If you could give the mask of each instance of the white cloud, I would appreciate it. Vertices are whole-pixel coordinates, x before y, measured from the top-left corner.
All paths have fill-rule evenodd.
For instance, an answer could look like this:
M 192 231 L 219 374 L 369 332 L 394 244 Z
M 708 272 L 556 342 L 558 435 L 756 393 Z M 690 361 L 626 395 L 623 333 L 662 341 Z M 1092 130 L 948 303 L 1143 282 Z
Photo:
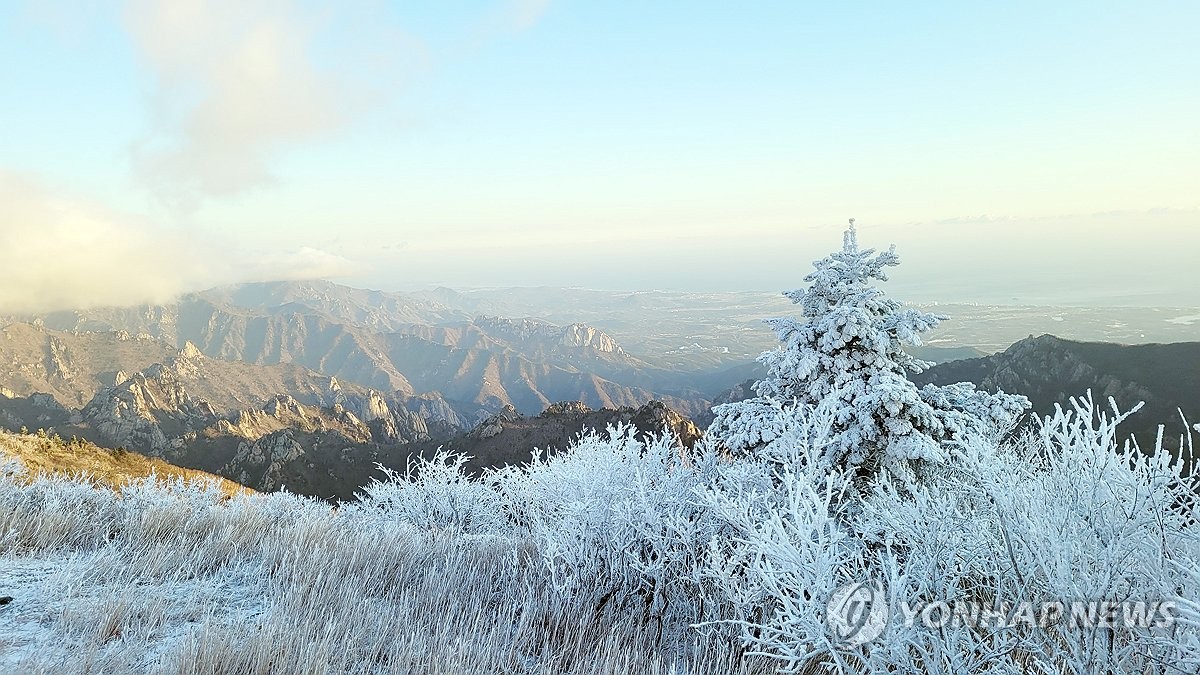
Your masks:
M 25 16 L 63 35 L 83 33 L 108 12 L 119 11 L 133 48 L 148 73 L 149 128 L 130 145 L 138 179 L 167 204 L 189 210 L 210 198 L 237 195 L 275 182 L 272 166 L 288 151 L 344 133 L 371 113 L 388 108 L 413 77 L 430 67 L 431 49 L 401 27 L 397 9 L 384 0 L 346 0 L 336 3 L 316 3 L 302 0 L 104 0 L 88 4 L 86 11 L 69 0 L 24 0 Z M 526 30 L 542 20 L 551 0 L 496 0 L 478 15 L 487 26 L 475 37 L 481 46 L 503 35 Z M 458 27 L 464 34 L 473 31 L 470 24 Z
M 49 190 L 27 178 L 0 171 L 0 314 L 19 314 L 88 307 L 166 302 L 182 293 L 223 284 L 255 281 L 335 277 L 359 271 L 358 266 L 341 257 L 309 247 L 292 252 L 234 251 L 228 243 L 209 238 L 197 230 L 157 227 L 149 222 L 105 209 L 100 205 Z
M 134 145 L 134 157 L 140 175 L 160 194 L 177 204 L 189 205 L 208 197 L 234 194 L 272 182 L 270 162 L 293 145 L 314 140 L 342 131 L 369 111 L 389 100 L 422 52 L 418 43 L 395 28 L 382 4 L 360 1 L 339 3 L 334 10 L 321 14 L 296 0 L 126 0 L 125 21 L 131 37 L 153 76 L 154 130 Z
M 310 247 L 303 247 L 296 251 L 273 251 L 250 256 L 243 256 L 234 276 L 237 282 L 275 281 L 338 278 L 366 272 L 366 267 L 341 256 L 323 250 Z

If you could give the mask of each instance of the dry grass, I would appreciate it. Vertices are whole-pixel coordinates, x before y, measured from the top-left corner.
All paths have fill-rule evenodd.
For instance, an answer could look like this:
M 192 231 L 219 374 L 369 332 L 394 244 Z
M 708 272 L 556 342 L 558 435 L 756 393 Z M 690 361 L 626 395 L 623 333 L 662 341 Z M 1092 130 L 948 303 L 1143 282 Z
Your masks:
M 102 448 L 82 440 L 66 440 L 43 434 L 13 434 L 0 431 L 0 457 L 8 456 L 18 460 L 34 477 L 41 474 L 74 478 L 78 477 L 95 484 L 115 489 L 134 481 L 154 476 L 167 481 L 177 480 L 190 481 L 214 481 L 219 485 L 221 492 L 230 497 L 252 491 L 248 488 L 206 472 L 178 467 L 159 459 L 120 449 L 114 450 Z

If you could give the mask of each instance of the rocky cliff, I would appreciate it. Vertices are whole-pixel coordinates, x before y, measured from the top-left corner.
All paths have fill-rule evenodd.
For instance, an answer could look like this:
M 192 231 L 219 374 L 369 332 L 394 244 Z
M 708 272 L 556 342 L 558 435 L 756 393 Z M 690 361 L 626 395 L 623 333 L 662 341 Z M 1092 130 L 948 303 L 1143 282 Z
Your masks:
M 264 366 L 211 359 L 189 342 L 178 353 L 135 372 L 120 371 L 101 378 L 84 368 L 74 374 L 77 379 L 105 382 L 84 406 L 73 410 L 46 392 L 20 396 L 8 386 L 0 394 L 0 426 L 15 431 L 22 428 L 51 430 L 62 435 L 88 439 L 106 447 L 127 449 L 186 466 L 217 473 L 259 490 L 273 490 L 285 485 L 304 456 L 332 449 L 396 447 L 443 438 L 470 427 L 468 423 L 436 394 L 410 399 L 397 394 L 389 395 L 307 371 L 294 365 Z M 323 468 L 330 473 L 337 469 L 331 465 Z

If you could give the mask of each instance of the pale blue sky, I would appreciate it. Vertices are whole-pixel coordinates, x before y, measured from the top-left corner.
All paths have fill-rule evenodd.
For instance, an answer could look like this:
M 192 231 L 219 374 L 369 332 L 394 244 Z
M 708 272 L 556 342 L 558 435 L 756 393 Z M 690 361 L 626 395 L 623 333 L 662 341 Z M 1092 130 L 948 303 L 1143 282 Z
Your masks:
M 578 285 L 615 288 L 775 289 L 795 286 L 810 260 L 836 245 L 844 218 L 856 215 L 871 243 L 897 242 L 911 262 L 898 279 L 902 288 L 951 300 L 1007 298 L 1061 285 L 1061 300 L 1129 296 L 1188 305 L 1195 284 L 1176 271 L 1200 252 L 1200 2 L 644 3 L 537 0 L 306 3 L 295 0 L 0 1 L 0 249 L 1 261 L 29 281 L 8 291 L 7 304 L 121 301 L 225 281 L 320 274 L 354 284 L 393 288 L 427 285 Z M 98 287 L 91 259 L 125 261 L 157 247 L 169 260 L 189 250 L 215 259 L 210 265 L 132 264 L 145 283 Z

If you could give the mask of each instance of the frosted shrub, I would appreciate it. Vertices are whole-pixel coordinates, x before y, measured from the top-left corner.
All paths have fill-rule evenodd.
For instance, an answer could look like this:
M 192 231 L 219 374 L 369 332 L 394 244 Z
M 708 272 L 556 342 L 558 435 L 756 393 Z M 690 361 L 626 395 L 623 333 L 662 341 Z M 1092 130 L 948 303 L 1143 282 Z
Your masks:
M 649 615 L 660 617 L 670 611 L 693 619 L 706 598 L 720 598 L 707 584 L 702 564 L 710 542 L 723 524 L 709 514 L 698 490 L 716 465 L 715 457 L 700 457 L 693 466 L 683 463 L 679 444 L 667 433 L 642 442 L 636 428 L 620 425 L 603 434 L 595 431 L 585 432 L 567 452 L 548 458 L 535 454 L 528 468 L 509 468 L 496 478 L 515 523 L 530 534 L 552 585 L 562 593 L 582 593 L 599 605 L 633 603 L 641 605 Z
M 1006 673 L 1171 673 L 1200 664 L 1200 539 L 1195 518 L 1194 481 L 1181 473 L 1185 462 L 1160 449 L 1118 445 L 1119 415 L 1100 416 L 1087 400 L 1078 402 L 1008 443 L 979 439 L 914 485 L 883 471 L 864 482 L 851 472 L 819 470 L 819 459 L 837 439 L 831 407 L 778 406 L 786 421 L 760 453 L 729 458 L 703 446 L 684 458 L 672 438 L 639 439 L 631 428 L 585 434 L 565 452 L 473 479 L 462 474 L 460 459 L 446 457 L 374 485 L 362 502 L 336 508 L 287 494 L 223 498 L 201 484 L 139 482 L 121 494 L 61 478 L 0 480 L 0 579 L 20 578 L 32 595 L 0 587 L 24 604 L 0 610 L 0 665 L 16 672 L 238 672 L 325 664 L 312 672 L 393 672 L 398 664 L 454 663 L 454 672 L 667 672 L 675 672 Z M 927 627 L 903 622 L 906 603 L 961 601 L 1008 603 L 1079 599 L 1178 601 L 1180 621 L 1169 629 Z M 826 608 L 840 587 L 855 583 L 875 583 L 885 591 L 891 619 L 879 637 L 858 647 L 840 644 L 826 626 Z
M 835 518 L 838 488 L 821 486 L 809 475 L 780 472 L 774 504 L 760 496 L 730 495 L 724 502 L 728 511 L 742 510 L 740 548 L 714 562 L 714 570 L 738 560 L 749 561 L 727 583 L 745 607 L 757 600 L 763 608 L 757 620 L 744 621 L 746 641 L 777 658 L 787 671 L 800 672 L 821 664 L 845 673 L 1014 673 L 1037 672 L 1102 673 L 1168 673 L 1177 664 L 1196 662 L 1200 542 L 1195 516 L 1196 481 L 1182 474 L 1187 458 L 1176 458 L 1159 445 L 1149 454 L 1117 440 L 1121 414 L 1101 415 L 1088 400 L 1075 400 L 1070 408 L 1041 421 L 1038 430 L 1005 445 L 990 441 L 968 449 L 961 461 L 916 485 L 900 484 L 888 474 L 877 476 L 854 518 Z M 940 628 L 904 624 L 904 608 L 939 602 L 994 607 L 1103 601 L 1178 601 L 1182 620 L 1168 630 L 1127 626 L 980 628 L 953 624 Z M 821 619 L 829 592 L 841 583 L 878 582 L 889 596 L 891 622 L 879 640 L 846 651 L 829 644 Z M 835 471 L 825 479 L 834 487 L 842 480 Z
M 369 521 L 402 522 L 424 531 L 451 531 L 469 534 L 507 534 L 510 530 L 500 496 L 490 480 L 473 480 L 462 470 L 469 457 L 440 452 L 430 459 L 419 458 L 410 462 L 405 473 L 401 474 L 381 465 L 379 469 L 385 476 L 385 480 L 374 480 L 366 487 L 358 503 L 347 507 L 358 516 Z
M 0 476 L 0 533 L 9 533 L 5 545 L 10 550 L 20 551 L 25 550 L 38 551 L 77 548 L 92 548 L 103 544 L 123 527 L 122 511 L 105 494 L 99 493 L 87 482 L 40 476 L 27 480 L 19 471 Z
M 853 539 L 836 513 L 847 484 L 839 474 L 829 474 L 820 484 L 786 466 L 774 472 L 775 489 L 767 491 L 749 490 L 742 477 L 728 471 L 708 494 L 712 508 L 732 526 L 736 535 L 712 543 L 707 573 L 725 593 L 733 610 L 727 623 L 741 627 L 744 642 L 756 652 L 779 660 L 784 668 L 799 670 L 812 663 L 837 663 L 838 650 L 825 626 L 826 608 L 835 589 L 861 576 L 861 544 Z
M 221 498 L 204 485 L 142 481 L 121 492 L 62 477 L 0 481 L 0 594 L 17 598 L 0 609 L 0 671 L 28 673 L 228 673 L 257 672 L 354 673 L 437 672 L 759 674 L 769 672 L 761 660 L 741 657 L 733 632 L 716 626 L 702 636 L 690 627 L 702 618 L 723 618 L 723 594 L 703 571 L 710 529 L 706 524 L 698 477 L 719 464 L 714 456 L 685 463 L 672 440 L 637 441 L 631 430 L 614 430 L 613 438 L 592 436 L 561 457 L 536 459 L 531 466 L 472 479 L 461 474 L 459 458 L 443 458 L 380 482 L 361 503 L 333 507 L 285 493 Z M 46 513 L 63 513 L 49 529 Z M 463 518 L 468 502 L 479 510 Z M 567 567 L 568 558 L 590 574 Z

